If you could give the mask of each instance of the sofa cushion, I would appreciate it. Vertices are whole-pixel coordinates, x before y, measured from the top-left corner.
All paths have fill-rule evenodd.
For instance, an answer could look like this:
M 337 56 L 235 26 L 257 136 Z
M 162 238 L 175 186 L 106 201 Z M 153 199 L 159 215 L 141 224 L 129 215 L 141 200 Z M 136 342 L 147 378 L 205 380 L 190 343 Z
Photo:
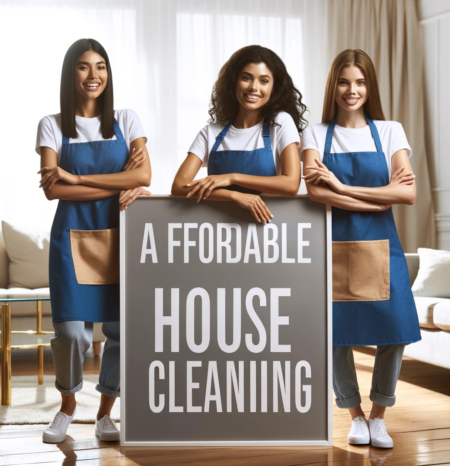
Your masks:
M 8 288 L 26 288 L 35 289 L 49 286 L 48 270 L 49 250 L 49 233 L 43 233 L 29 227 L 16 226 L 2 220 L 2 229 L 7 253 L 10 261 L 9 270 L 9 283 Z
M 443 301 L 448 301 L 442 298 L 430 297 L 415 297 L 415 301 L 419 322 L 421 328 L 434 329 L 439 329 L 434 322 L 434 309 L 435 305 Z
M 450 251 L 437 250 L 424 248 L 419 248 L 418 251 L 420 258 L 420 267 L 416 278 L 413 284 L 412 289 L 414 296 L 426 297 L 433 296 L 444 298 L 450 298 Z
M 436 326 L 441 329 L 445 331 L 450 331 L 450 300 L 442 301 L 435 305 L 433 313 L 433 321 Z

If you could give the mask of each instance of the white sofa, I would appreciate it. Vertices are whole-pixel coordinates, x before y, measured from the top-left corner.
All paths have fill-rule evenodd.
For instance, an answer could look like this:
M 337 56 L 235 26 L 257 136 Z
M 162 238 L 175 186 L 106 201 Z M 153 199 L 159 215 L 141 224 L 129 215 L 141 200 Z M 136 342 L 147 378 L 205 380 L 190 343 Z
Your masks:
M 450 369 L 450 299 L 430 297 L 415 297 L 415 301 L 418 314 L 422 340 L 418 342 L 406 346 L 404 355 L 428 363 Z M 405 254 L 409 271 L 411 286 L 417 275 L 419 268 L 419 254 Z
M 27 297 L 49 297 L 49 288 L 30 289 L 22 288 L 8 288 L 8 274 L 9 262 L 1 229 L 0 227 L 0 299 L 14 296 Z M 11 303 L 12 327 L 12 331 L 17 331 L 36 330 L 36 302 L 17 302 Z M 42 304 L 43 315 L 42 330 L 47 331 L 53 331 L 51 315 L 51 303 L 48 301 Z M 94 352 L 97 356 L 100 351 L 100 344 L 105 338 L 101 330 L 101 324 L 94 324 Z

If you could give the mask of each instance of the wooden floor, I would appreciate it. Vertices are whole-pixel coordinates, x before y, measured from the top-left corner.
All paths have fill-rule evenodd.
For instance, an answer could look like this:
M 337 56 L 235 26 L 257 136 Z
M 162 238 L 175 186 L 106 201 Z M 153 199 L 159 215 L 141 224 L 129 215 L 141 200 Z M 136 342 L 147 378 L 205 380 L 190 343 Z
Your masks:
M 370 447 L 354 447 L 347 445 L 346 438 L 350 423 L 348 413 L 334 408 L 334 446 L 314 448 L 296 447 L 259 448 L 255 447 L 235 448 L 121 448 L 116 444 L 101 442 L 95 438 L 93 425 L 74 424 L 70 426 L 66 442 L 58 445 L 43 444 L 41 438 L 43 426 L 0 426 L 0 465 L 70 465 L 79 464 L 85 466 L 97 465 L 120 466 L 137 465 L 196 466 L 291 466 L 298 465 L 381 466 L 450 465 L 450 371 L 405 358 L 397 390 L 397 405 L 389 411 L 386 418 L 388 429 L 395 441 L 394 450 L 383 450 Z M 374 354 L 371 348 L 361 348 L 354 352 L 362 395 L 369 393 Z M 13 356 L 13 375 L 27 375 L 35 373 L 35 357 L 33 352 L 21 351 Z M 89 354 L 85 364 L 85 372 L 98 373 L 100 360 Z M 45 361 L 45 374 L 53 374 L 51 355 L 47 351 Z M 363 399 L 363 408 L 369 411 L 370 403 L 366 395 Z

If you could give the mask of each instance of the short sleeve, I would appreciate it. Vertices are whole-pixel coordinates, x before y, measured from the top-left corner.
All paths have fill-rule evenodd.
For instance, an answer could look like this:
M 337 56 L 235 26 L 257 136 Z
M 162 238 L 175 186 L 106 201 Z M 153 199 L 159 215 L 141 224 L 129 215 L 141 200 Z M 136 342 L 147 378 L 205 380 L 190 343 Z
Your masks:
M 192 153 L 199 157 L 202 162 L 202 166 L 204 167 L 208 165 L 208 157 L 209 153 L 208 148 L 208 137 L 207 126 L 205 126 L 198 134 L 188 150 L 188 152 Z
M 129 138 L 130 143 L 135 140 L 139 138 L 144 138 L 147 143 L 147 138 L 145 134 L 144 129 L 140 120 L 136 112 L 132 110 L 127 110 L 127 122 Z
M 43 117 L 38 124 L 37 136 L 36 141 L 36 145 L 35 149 L 38 155 L 41 155 L 41 147 L 48 147 L 52 149 L 57 153 L 58 151 L 54 129 L 48 116 Z
M 391 141 L 390 146 L 391 152 L 389 155 L 390 158 L 397 152 L 400 150 L 405 149 L 407 150 L 408 157 L 410 158 L 412 154 L 412 150 L 409 144 L 403 127 L 401 123 L 397 122 L 393 122 L 391 133 Z
M 318 141 L 317 142 L 316 136 L 312 127 L 313 126 L 308 126 L 303 130 L 302 135 L 301 150 L 300 148 L 301 158 L 302 163 L 303 161 L 303 152 L 308 149 L 312 149 L 315 150 L 320 153 Z
M 279 115 L 275 123 L 279 123 L 281 126 L 277 128 L 277 144 L 276 151 L 279 158 L 284 149 L 289 145 L 293 143 L 297 143 L 297 146 L 300 146 L 300 138 L 298 130 L 292 117 L 287 113 L 279 113 Z

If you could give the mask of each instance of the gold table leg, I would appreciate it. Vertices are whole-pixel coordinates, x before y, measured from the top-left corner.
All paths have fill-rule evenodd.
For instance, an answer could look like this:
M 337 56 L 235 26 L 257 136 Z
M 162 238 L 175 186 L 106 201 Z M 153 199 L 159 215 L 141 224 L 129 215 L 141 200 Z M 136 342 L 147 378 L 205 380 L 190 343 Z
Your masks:
M 39 345 L 38 350 L 38 385 L 42 385 L 44 381 L 44 347 Z M 42 332 L 42 304 L 41 300 L 36 302 L 37 322 L 37 332 L 38 334 Z
M 1 306 L 1 347 L 0 356 L 1 378 L 1 406 L 7 406 L 11 405 L 11 308 L 9 304 L 3 303 Z

